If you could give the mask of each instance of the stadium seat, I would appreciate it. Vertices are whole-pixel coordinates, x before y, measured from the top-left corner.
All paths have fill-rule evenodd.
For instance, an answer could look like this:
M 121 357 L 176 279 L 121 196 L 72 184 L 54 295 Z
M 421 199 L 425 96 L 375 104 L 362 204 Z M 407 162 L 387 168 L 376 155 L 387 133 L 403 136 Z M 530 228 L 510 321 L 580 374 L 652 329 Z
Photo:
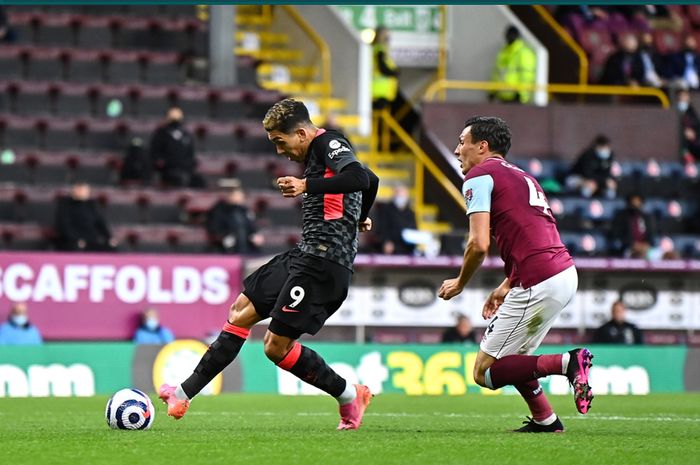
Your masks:
M 145 67 L 140 53 L 135 51 L 112 50 L 103 50 L 102 55 L 106 68 L 105 81 L 113 83 L 124 83 L 139 82 L 144 80 Z
M 177 53 L 163 52 L 149 52 L 140 54 L 140 60 L 144 68 L 144 75 L 143 82 L 160 85 L 165 84 L 175 84 L 181 82 L 183 77 L 181 71 L 181 58 Z
M 23 75 L 23 68 L 21 58 L 22 54 L 22 50 L 20 47 L 3 45 L 0 49 L 0 79 L 20 79 Z
M 653 31 L 654 41 L 654 47 L 657 52 L 662 55 L 666 55 L 674 53 L 680 50 L 682 46 L 682 40 L 681 33 L 667 29 L 657 29 Z
M 182 109 L 187 118 L 208 118 L 211 116 L 209 100 L 209 90 L 204 87 L 183 87 L 175 88 L 171 88 L 171 102 Z
M 67 74 L 66 58 L 60 48 L 30 47 L 26 47 L 22 52 L 20 59 L 26 61 L 25 76 L 33 80 L 44 80 L 48 81 L 65 78 Z

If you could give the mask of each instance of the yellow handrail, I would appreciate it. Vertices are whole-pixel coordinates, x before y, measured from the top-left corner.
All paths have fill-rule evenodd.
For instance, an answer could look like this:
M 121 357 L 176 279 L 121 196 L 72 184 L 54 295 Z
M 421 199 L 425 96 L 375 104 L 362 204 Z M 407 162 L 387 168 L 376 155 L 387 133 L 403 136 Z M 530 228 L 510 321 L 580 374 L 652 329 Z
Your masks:
M 456 90 L 483 90 L 487 91 L 504 90 L 533 91 L 544 90 L 550 93 L 579 94 L 647 96 L 656 97 L 660 102 L 663 108 L 669 108 L 670 104 L 668 97 L 659 89 L 651 87 L 637 87 L 569 84 L 550 84 L 546 85 L 524 84 L 517 85 L 484 81 L 459 81 L 441 80 L 434 83 L 428 88 L 425 94 L 425 100 L 432 101 L 438 91 L 449 89 Z
M 584 86 L 588 81 L 589 62 L 585 52 L 573 38 L 568 33 L 551 15 L 547 9 L 540 5 L 533 5 L 534 9 L 541 17 L 555 32 L 564 42 L 579 58 L 579 84 Z
M 331 64 L 331 55 L 329 47 L 321 36 L 316 33 L 316 32 L 296 10 L 293 6 L 287 5 L 281 5 L 290 17 L 311 40 L 316 45 L 320 52 L 321 56 L 321 80 L 323 84 L 321 93 L 324 98 L 320 106 L 323 113 L 325 114 L 328 112 L 324 111 L 332 95 Z
M 461 193 L 454 185 L 436 165 L 432 160 L 421 148 L 409 134 L 407 134 L 395 119 L 391 117 L 388 111 L 380 111 L 379 116 L 383 121 L 383 125 L 389 128 L 393 133 L 397 135 L 403 144 L 411 151 L 414 156 L 430 173 L 440 184 L 454 201 L 464 210 L 467 210 Z M 422 173 L 417 172 L 415 189 L 416 193 L 424 193 L 423 178 Z M 417 199 L 422 206 L 422 199 Z

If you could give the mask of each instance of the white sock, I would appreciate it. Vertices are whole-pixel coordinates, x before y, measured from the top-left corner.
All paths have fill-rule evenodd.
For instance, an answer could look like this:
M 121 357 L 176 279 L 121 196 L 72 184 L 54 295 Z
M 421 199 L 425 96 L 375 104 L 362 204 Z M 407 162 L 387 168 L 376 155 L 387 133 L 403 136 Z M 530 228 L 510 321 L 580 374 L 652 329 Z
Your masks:
M 174 393 L 176 398 L 180 400 L 190 400 L 182 388 L 181 385 L 178 385 Z
M 339 405 L 344 405 L 352 402 L 356 399 L 357 391 L 354 384 L 346 383 L 346 387 L 342 394 L 336 398 L 338 401 Z
M 562 374 L 566 376 L 568 366 L 570 361 L 570 354 L 569 352 L 565 352 L 562 356 Z
M 535 423 L 545 426 L 550 425 L 556 421 L 557 417 L 556 413 L 552 413 L 549 417 L 544 420 L 540 421 L 534 420 Z

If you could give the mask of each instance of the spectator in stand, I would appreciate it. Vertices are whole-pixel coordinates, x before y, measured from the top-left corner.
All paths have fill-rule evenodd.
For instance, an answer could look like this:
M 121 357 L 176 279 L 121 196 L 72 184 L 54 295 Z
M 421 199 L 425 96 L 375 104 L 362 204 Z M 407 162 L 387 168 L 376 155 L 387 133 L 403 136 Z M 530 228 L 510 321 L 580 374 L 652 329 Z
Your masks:
M 569 189 L 577 191 L 583 196 L 587 198 L 594 196 L 604 196 L 608 198 L 616 198 L 617 184 L 611 173 L 614 156 L 609 137 L 599 133 L 595 138 L 590 146 L 581 153 L 571 169 L 566 179 L 566 184 Z
M 671 55 L 669 59 L 670 63 L 670 69 L 673 81 L 680 87 L 688 89 L 700 89 L 700 57 L 698 53 L 697 41 L 693 35 L 687 35 L 684 40 L 684 45 L 683 50 Z
M 28 319 L 28 306 L 24 303 L 14 303 L 11 308 L 7 321 L 0 326 L 0 345 L 37 345 L 43 342 L 42 336 L 39 331 Z
M 219 252 L 225 253 L 250 254 L 259 252 L 259 248 L 264 244 L 264 237 L 257 232 L 254 215 L 248 208 L 244 191 L 239 187 L 233 187 L 226 198 L 221 200 L 214 205 L 207 214 L 206 229 L 212 243 Z
M 167 187 L 186 187 L 201 188 L 205 187 L 204 179 L 196 171 L 196 161 L 194 141 L 194 136 L 184 127 L 184 115 L 181 109 L 177 107 L 172 107 L 167 112 L 166 121 L 155 130 L 150 142 L 150 153 L 155 169 L 160 175 L 162 184 Z
M 521 38 L 520 32 L 516 27 L 511 25 L 505 30 L 505 39 L 506 43 L 497 55 L 492 76 L 492 82 L 516 85 L 521 84 L 534 84 L 536 79 L 537 60 L 535 54 L 525 43 Z M 489 100 L 510 103 L 529 103 L 532 99 L 533 91 L 500 90 L 489 93 Z
M 372 93 L 373 109 L 381 109 L 387 107 L 391 109 L 393 114 L 395 109 L 394 106 L 398 91 L 398 77 L 399 73 L 396 65 L 391 58 L 389 54 L 389 32 L 386 27 L 380 26 L 375 31 L 375 35 L 372 43 L 374 63 L 373 70 Z
M 410 194 L 408 189 L 404 185 L 399 185 L 394 188 L 394 195 L 391 203 L 382 203 L 377 205 L 376 224 L 376 235 L 380 245 L 382 254 L 413 255 L 417 244 L 406 241 L 404 235 L 404 230 L 416 230 L 417 226 L 415 213 L 410 204 Z
M 442 343 L 476 344 L 476 337 L 470 320 L 467 316 L 460 314 L 457 318 L 456 325 L 444 331 L 442 335 Z
M 611 311 L 612 315 L 612 319 L 597 329 L 594 333 L 592 340 L 593 343 L 608 344 L 643 344 L 643 337 L 642 333 L 637 326 L 626 321 L 626 309 L 624 303 L 619 300 L 613 303 Z
M 143 140 L 138 137 L 134 137 L 131 141 L 127 149 L 121 165 L 120 176 L 120 183 L 124 185 L 130 185 L 132 184 L 145 186 L 150 185 L 152 174 L 152 164 L 150 157 L 143 144 Z
M 657 239 L 656 226 L 653 217 L 643 211 L 644 205 L 644 198 L 638 194 L 632 194 L 627 197 L 627 203 L 626 208 L 616 211 L 611 224 L 609 241 L 610 245 L 610 253 L 615 256 L 621 256 L 629 258 L 648 258 L 650 251 Z
M 16 35 L 14 30 L 9 23 L 8 17 L 4 7 L 0 5 L 0 43 L 13 43 L 16 39 Z
M 57 249 L 68 251 L 113 251 L 117 245 L 117 241 L 113 237 L 107 224 L 95 201 L 91 197 L 91 188 L 85 181 L 77 181 L 72 185 L 70 197 L 62 197 L 58 201 L 55 219 L 55 245 Z
M 691 96 L 688 90 L 684 89 L 678 89 L 676 96 L 676 104 L 681 123 L 681 154 L 682 158 L 685 163 L 694 163 L 700 159 L 700 119 L 691 101 Z
M 174 336 L 171 330 L 161 325 L 158 312 L 155 308 L 148 308 L 141 314 L 141 324 L 134 334 L 133 342 L 137 344 L 145 344 L 162 345 L 170 343 L 174 340 Z
M 641 82 L 642 86 L 663 87 L 666 85 L 666 81 L 661 77 L 664 73 L 663 68 L 663 62 L 662 58 L 656 51 L 654 47 L 654 40 L 653 35 L 649 32 L 644 32 L 641 37 L 641 44 L 639 52 L 643 68 L 643 79 Z
M 633 86 L 637 86 L 644 82 L 645 77 L 644 70 L 644 65 L 639 50 L 638 41 L 635 35 L 631 33 L 625 33 L 619 39 L 619 48 L 616 52 L 609 56 L 605 64 L 600 82 L 602 84 L 610 85 Z

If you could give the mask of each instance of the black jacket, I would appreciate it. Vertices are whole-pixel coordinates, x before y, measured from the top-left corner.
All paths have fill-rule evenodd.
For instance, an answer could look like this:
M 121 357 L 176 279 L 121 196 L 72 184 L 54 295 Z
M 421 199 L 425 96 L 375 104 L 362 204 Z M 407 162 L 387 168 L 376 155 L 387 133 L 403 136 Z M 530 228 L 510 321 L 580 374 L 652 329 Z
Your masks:
M 644 240 L 653 246 L 657 236 L 655 219 L 650 215 L 632 208 L 627 207 L 616 211 L 611 224 L 609 237 L 610 243 L 610 252 L 616 256 L 623 256 L 625 252 L 631 247 L 634 241 L 633 235 L 632 222 L 637 220 L 641 223 L 640 227 L 644 229 Z
M 212 240 L 220 249 L 234 253 L 246 253 L 257 252 L 258 248 L 250 240 L 250 236 L 257 231 L 253 218 L 253 216 L 245 206 L 231 204 L 223 200 L 215 204 L 208 213 L 206 223 L 206 229 Z M 234 240 L 233 245 L 227 248 L 221 241 L 227 236 L 231 236 Z
M 394 254 L 413 254 L 416 245 L 408 243 L 403 240 L 402 233 L 403 229 L 417 229 L 415 213 L 409 206 L 401 210 L 392 203 L 377 204 L 377 212 L 376 216 L 377 222 L 376 236 L 382 247 L 385 242 L 390 241 L 394 243 Z
M 95 201 L 91 200 L 82 201 L 71 198 L 63 198 L 58 201 L 55 220 L 56 248 L 63 250 L 79 250 L 78 241 L 82 240 L 86 242 L 85 250 L 101 250 L 109 247 L 108 243 L 111 237 L 111 233 L 108 226 Z
M 165 171 L 193 171 L 195 167 L 195 156 L 194 141 L 193 137 L 181 123 L 172 122 L 159 127 L 154 133 L 150 142 L 150 152 L 151 158 L 157 169 Z
M 619 324 L 612 320 L 610 320 L 595 331 L 592 341 L 593 343 L 610 344 L 643 344 L 643 337 L 642 333 L 636 325 L 626 322 Z

